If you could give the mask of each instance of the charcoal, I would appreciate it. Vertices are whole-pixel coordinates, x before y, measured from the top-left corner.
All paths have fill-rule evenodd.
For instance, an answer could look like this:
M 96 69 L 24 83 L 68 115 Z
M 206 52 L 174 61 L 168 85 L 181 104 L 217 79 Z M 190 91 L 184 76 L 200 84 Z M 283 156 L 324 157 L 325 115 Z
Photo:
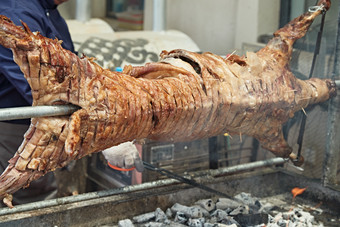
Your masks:
M 202 209 L 201 209 L 197 207 L 190 207 L 186 206 L 176 203 L 171 207 L 171 211 L 175 213 L 177 212 L 181 212 L 185 214 L 187 217 L 188 218 L 202 218 L 203 216 L 203 214 Z
M 241 205 L 235 209 L 231 212 L 230 211 L 229 215 L 234 216 L 240 214 L 249 214 L 249 206 L 245 205 Z
M 239 227 L 235 224 L 227 225 L 226 224 L 218 223 L 216 224 L 214 224 L 213 227 Z
M 188 225 L 181 224 L 173 221 L 171 221 L 168 226 L 173 227 L 183 227 Z
M 240 201 L 244 204 L 249 205 L 255 205 L 256 200 L 259 200 L 256 198 L 251 196 L 251 194 L 243 192 L 235 196 L 235 200 L 236 199 Z
M 268 223 L 268 214 L 262 214 L 259 213 L 255 214 L 239 214 L 233 217 L 241 226 L 251 226 L 258 225 L 266 223 Z
M 171 210 L 173 213 L 180 212 L 178 211 L 183 212 L 184 210 L 188 210 L 190 208 L 187 206 L 185 206 L 178 203 L 175 203 L 171 208 Z
M 301 225 L 313 225 L 311 224 L 315 222 L 314 215 L 313 217 L 310 213 L 306 212 L 299 208 L 294 208 L 294 209 L 288 212 L 283 213 L 282 215 L 282 219 L 284 220 L 288 220 L 292 222 L 301 223 Z
M 226 218 L 222 220 L 221 219 L 221 224 L 232 225 L 233 225 L 233 224 L 237 226 L 242 226 L 235 220 L 234 219 L 234 218 L 230 216 L 226 216 L 228 217 Z
M 228 215 L 225 211 L 218 209 L 214 211 L 211 215 L 212 217 L 216 217 L 217 222 L 220 222 L 228 217 Z
M 233 219 L 233 217 L 229 216 L 228 216 L 227 212 L 226 212 L 222 210 L 216 210 L 211 214 L 212 218 L 210 221 L 210 223 L 219 223 L 227 225 L 237 224 L 235 225 L 239 226 L 238 222 Z
M 260 201 L 258 200 L 256 200 L 254 204 L 256 206 L 260 208 L 261 208 L 262 205 Z
M 167 223 L 161 223 L 152 221 L 141 225 L 138 226 L 145 227 L 183 227 L 188 226 L 183 224 L 182 224 L 174 222 L 175 221 L 170 221 Z
M 182 205 L 178 203 L 176 203 L 171 207 L 171 211 L 174 213 L 179 212 L 177 211 L 183 212 L 183 210 L 187 210 L 189 207 Z
M 187 225 L 182 225 L 182 224 L 170 221 L 167 223 L 151 222 L 149 222 L 141 226 L 146 227 L 170 227 L 168 226 L 173 227 L 183 227 Z
M 255 214 L 260 213 L 259 210 L 261 209 L 262 205 L 259 200 L 255 200 L 254 204 L 249 204 L 247 205 L 249 209 L 248 213 L 251 214 Z
M 182 224 L 171 221 L 168 226 L 173 227 L 179 227 L 188 226 L 183 224 Z
M 276 206 L 271 203 L 267 203 L 269 202 L 265 203 L 264 206 L 263 204 L 259 210 L 259 213 L 267 213 L 272 210 L 272 209 Z
M 206 223 L 217 223 L 218 221 L 217 222 L 217 217 L 212 217 L 214 216 L 210 217 L 210 219 L 206 220 Z
M 288 221 L 286 220 L 280 219 L 282 220 L 277 221 L 276 225 L 280 227 L 285 227 L 289 226 L 290 227 L 291 226 L 293 222 L 288 222 L 290 221 L 286 222 Z M 292 223 L 290 225 L 287 223 Z
M 234 209 L 240 206 L 241 204 L 241 203 L 234 200 L 233 200 L 226 198 L 219 198 L 216 204 L 216 209 L 226 210 L 227 209 Z
M 191 217 L 188 221 L 187 225 L 191 227 L 203 227 L 205 222 L 205 219 L 203 218 L 195 219 L 191 219 Z
M 224 209 L 224 211 L 228 213 L 228 214 L 232 212 L 235 208 L 234 209 L 228 208 Z M 237 208 L 237 207 L 236 206 L 236 208 Z
M 272 196 L 274 197 L 269 197 L 261 200 L 261 204 L 264 204 L 269 203 L 273 205 L 273 206 L 278 208 L 280 209 L 284 209 L 286 207 L 286 203 L 285 198 L 282 198 L 278 196 Z
M 204 227 L 215 227 L 215 224 L 209 223 L 204 223 Z
M 163 223 L 167 221 L 168 219 L 166 215 L 163 210 L 162 210 L 159 208 L 157 208 L 155 212 L 155 221 L 157 222 L 161 222 Z
M 120 220 L 118 223 L 118 227 L 133 227 L 134 225 L 130 219 L 123 219 L 125 220 Z
M 136 223 L 144 223 L 155 219 L 155 212 L 151 212 L 143 214 L 133 217 L 133 221 Z
M 167 208 L 166 212 L 165 212 L 167 217 L 170 218 L 173 216 L 173 213 L 170 208 Z
M 203 199 L 205 200 L 200 200 L 195 203 L 197 205 L 198 205 L 203 208 L 209 212 L 210 212 L 216 208 L 216 203 L 211 199 Z
M 237 194 L 237 201 L 224 198 L 218 199 L 215 204 L 213 200 L 205 199 L 197 201 L 193 206 L 187 206 L 176 203 L 171 208 L 167 208 L 165 212 L 162 209 L 158 208 L 153 212 L 148 213 L 134 217 L 133 220 L 127 219 L 119 221 L 118 226 L 125 227 L 135 226 L 156 227 L 164 227 L 168 226 L 177 227 L 187 226 L 196 227 L 243 227 L 241 226 L 256 227 L 264 226 L 271 227 L 289 227 L 304 226 L 308 227 L 323 226 L 323 224 L 316 221 L 312 213 L 306 212 L 301 208 L 296 207 L 286 212 L 281 212 L 273 208 L 278 208 L 277 204 L 283 204 L 277 199 L 275 199 L 281 203 L 276 202 L 270 203 L 265 199 L 260 201 L 246 193 Z M 250 205 L 240 203 L 244 201 Z M 268 214 L 269 210 L 274 217 Z M 226 206 L 234 207 L 232 209 Z
M 203 217 L 210 217 L 210 215 L 209 211 L 208 211 L 200 206 L 199 205 L 195 205 L 190 207 L 192 210 L 192 208 L 196 208 L 201 211 Z
M 142 226 L 147 227 L 164 227 L 169 226 L 163 223 L 155 222 L 149 222 L 147 223 Z
M 181 211 L 177 211 L 176 214 L 174 221 L 178 223 L 182 224 L 186 223 L 188 219 L 186 215 L 182 212 Z

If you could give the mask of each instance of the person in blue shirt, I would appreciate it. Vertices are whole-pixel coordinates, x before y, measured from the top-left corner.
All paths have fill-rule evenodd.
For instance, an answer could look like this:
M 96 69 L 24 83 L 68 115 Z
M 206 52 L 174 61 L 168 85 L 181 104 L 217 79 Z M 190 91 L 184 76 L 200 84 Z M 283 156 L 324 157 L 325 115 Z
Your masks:
M 57 6 L 66 0 L 2 0 L 0 3 L 0 15 L 4 15 L 11 19 L 17 25 L 21 25 L 21 21 L 25 22 L 32 31 L 38 31 L 44 36 L 49 38 L 62 40 L 62 46 L 70 51 L 75 52 L 72 40 L 66 23 L 57 10 Z M 18 66 L 13 60 L 13 55 L 11 50 L 0 46 L 0 108 L 28 106 L 32 105 L 32 97 L 29 84 L 24 77 Z M 2 173 L 8 164 L 8 160 L 12 157 L 23 140 L 23 136 L 27 129 L 30 123 L 30 118 L 23 120 L 17 120 L 0 122 L 0 173 Z M 32 182 L 28 189 L 21 190 L 14 194 L 13 203 L 17 204 L 41 200 L 53 196 L 56 192 L 56 185 L 53 173 L 50 173 L 36 181 Z

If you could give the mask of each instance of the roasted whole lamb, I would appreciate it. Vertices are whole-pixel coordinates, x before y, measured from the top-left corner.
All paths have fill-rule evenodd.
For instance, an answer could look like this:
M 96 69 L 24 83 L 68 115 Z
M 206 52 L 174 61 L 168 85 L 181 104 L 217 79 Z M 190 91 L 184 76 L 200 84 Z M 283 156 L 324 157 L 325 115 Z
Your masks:
M 276 32 L 273 39 L 262 49 L 256 53 L 248 53 L 244 56 L 232 55 L 226 58 L 209 53 L 198 54 L 183 50 L 163 51 L 159 62 L 137 67 L 127 66 L 122 73 L 112 72 L 97 65 L 92 59 L 85 57 L 81 58 L 61 47 L 61 41 L 48 39 L 36 32 L 31 32 L 24 22 L 22 27 L 14 25 L 8 17 L 0 16 L 0 43 L 14 52 L 14 59 L 21 69 L 30 84 L 34 101 L 33 105 L 75 104 L 81 108 L 69 117 L 55 117 L 33 118 L 30 127 L 26 133 L 22 144 L 0 178 L 0 196 L 10 201 L 10 195 L 22 187 L 27 187 L 29 183 L 48 172 L 64 166 L 72 160 L 79 159 L 89 154 L 100 151 L 123 142 L 147 138 L 158 141 L 187 141 L 210 137 L 228 132 L 230 134 L 244 134 L 255 137 L 264 148 L 281 157 L 295 159 L 291 149 L 283 137 L 282 126 L 295 112 L 315 103 L 324 102 L 336 94 L 335 83 L 330 80 L 312 79 L 304 81 L 297 79 L 291 72 L 289 66 L 294 41 L 304 36 L 315 17 L 321 14 L 322 10 L 329 10 L 330 1 L 323 0 L 319 2 L 320 9 L 313 12 L 307 12 Z

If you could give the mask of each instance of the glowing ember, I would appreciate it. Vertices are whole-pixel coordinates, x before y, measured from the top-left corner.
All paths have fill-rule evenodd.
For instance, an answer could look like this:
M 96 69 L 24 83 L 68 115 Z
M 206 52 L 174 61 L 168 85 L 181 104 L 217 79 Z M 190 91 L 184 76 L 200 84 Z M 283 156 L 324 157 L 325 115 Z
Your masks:
M 292 189 L 291 192 L 293 194 L 293 198 L 294 200 L 296 196 L 302 194 L 307 188 L 308 187 L 304 188 L 300 188 L 296 187 Z

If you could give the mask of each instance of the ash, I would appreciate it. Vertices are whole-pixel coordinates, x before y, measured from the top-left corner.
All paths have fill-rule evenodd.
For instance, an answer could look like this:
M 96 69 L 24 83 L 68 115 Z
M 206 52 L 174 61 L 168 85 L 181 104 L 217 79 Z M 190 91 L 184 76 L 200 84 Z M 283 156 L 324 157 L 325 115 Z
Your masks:
M 309 211 L 311 209 L 301 206 L 292 203 L 291 199 L 287 204 L 287 198 L 278 196 L 261 199 L 254 197 L 247 193 L 240 193 L 232 199 L 222 198 L 216 198 L 200 200 L 189 206 L 176 203 L 164 211 L 158 207 L 155 211 L 136 216 L 131 219 L 125 219 L 118 222 L 119 227 L 144 226 L 145 227 L 185 226 L 198 227 L 241 227 L 245 226 L 256 227 L 293 227 L 297 226 L 302 227 L 324 226 L 321 222 L 317 221 Z M 313 209 L 313 214 L 322 213 L 321 209 Z

